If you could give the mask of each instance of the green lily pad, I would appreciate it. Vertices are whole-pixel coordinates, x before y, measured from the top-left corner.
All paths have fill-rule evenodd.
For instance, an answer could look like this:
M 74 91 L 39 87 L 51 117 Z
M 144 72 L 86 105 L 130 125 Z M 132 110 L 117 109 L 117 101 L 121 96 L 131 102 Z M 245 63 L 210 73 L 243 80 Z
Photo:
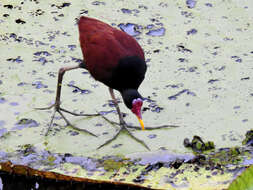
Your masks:
M 252 111 L 252 61 L 253 51 L 251 42 L 253 37 L 252 13 L 253 7 L 250 1 L 222 2 L 215 0 L 211 2 L 198 2 L 189 8 L 189 2 L 183 1 L 96 1 L 92 0 L 80 1 L 20 1 L 6 0 L 0 3 L 0 63 L 0 163 L 10 161 L 15 165 L 29 166 L 33 169 L 101 180 L 121 181 L 159 189 L 222 189 L 227 188 L 240 169 L 252 163 L 252 152 L 249 146 L 248 155 L 239 155 L 239 162 L 234 160 L 238 157 L 236 146 L 240 150 L 244 136 L 252 127 L 251 115 Z M 133 130 L 134 135 L 145 142 L 152 149 L 149 151 L 125 133 L 121 133 L 115 141 L 98 150 L 96 149 L 117 132 L 118 126 L 108 122 L 101 117 L 78 117 L 66 115 L 69 121 L 77 127 L 86 129 L 99 137 L 95 137 L 67 126 L 64 120 L 57 114 L 48 135 L 45 136 L 54 110 L 37 110 L 33 108 L 49 106 L 54 102 L 58 70 L 62 67 L 79 64 L 82 58 L 76 21 L 80 15 L 94 17 L 133 35 L 144 49 L 148 68 L 146 77 L 139 90 L 144 97 L 148 97 L 143 106 L 143 119 L 146 126 L 171 125 L 180 127 L 169 129 L 161 129 L 149 131 Z M 62 106 L 71 111 L 86 113 L 96 113 L 102 111 L 108 119 L 118 122 L 118 117 L 112 106 L 107 87 L 93 79 L 86 70 L 81 69 L 67 72 L 64 76 L 62 91 Z M 195 165 L 200 159 L 187 163 L 194 158 L 190 150 L 183 146 L 183 140 L 198 135 L 213 142 L 218 150 L 225 147 L 234 149 L 229 153 L 223 155 L 234 158 L 223 161 L 220 167 L 207 168 L 207 163 Z M 120 94 L 116 93 L 120 107 L 125 116 L 125 122 L 136 126 L 138 122 L 133 114 L 123 105 Z

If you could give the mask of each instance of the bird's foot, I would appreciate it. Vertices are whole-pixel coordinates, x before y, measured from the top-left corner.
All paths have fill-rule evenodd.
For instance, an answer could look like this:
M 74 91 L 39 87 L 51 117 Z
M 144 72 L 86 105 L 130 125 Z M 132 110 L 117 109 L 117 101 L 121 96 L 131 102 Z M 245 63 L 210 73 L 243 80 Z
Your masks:
M 176 128 L 180 126 L 174 125 L 158 125 L 160 126 L 158 126 L 148 127 L 150 126 L 146 127 L 145 125 L 145 130 L 153 130 L 167 128 Z M 105 117 L 106 116 L 101 115 L 101 118 L 102 116 L 104 120 L 105 118 L 105 120 L 113 125 L 120 125 L 118 126 L 122 125 L 122 120 L 121 123 L 116 122 L 112 121 Z M 123 121 L 127 127 L 128 128 L 139 130 L 142 130 L 140 126 L 136 126 L 128 125 Z
M 101 115 L 105 120 L 113 125 L 119 125 L 120 127 L 120 128 L 117 132 L 112 138 L 108 140 L 97 148 L 98 149 L 99 149 L 110 143 L 117 138 L 121 131 L 125 130 L 131 137 L 141 144 L 147 149 L 150 150 L 150 149 L 146 144 L 145 142 L 135 137 L 129 129 L 133 129 L 142 130 L 139 126 L 133 126 L 126 124 L 126 122 L 122 119 L 120 119 L 120 123 L 115 122 L 110 120 L 104 116 L 102 115 Z M 180 126 L 174 125 L 160 125 L 162 126 L 146 127 L 144 128 L 148 130 L 153 130 L 165 128 L 176 128 Z
M 97 148 L 98 149 L 99 149 L 110 143 L 117 138 L 121 131 L 126 131 L 128 135 L 129 135 L 135 140 L 141 144 L 148 150 L 150 150 L 150 149 L 146 144 L 145 142 L 141 140 L 134 136 L 130 130 L 127 128 L 129 128 L 129 124 L 128 126 L 125 122 L 122 123 L 121 121 L 120 128 L 117 132 L 112 138 L 108 140 Z
M 47 110 L 53 108 L 54 108 L 54 111 L 52 115 L 51 120 L 49 124 L 49 126 L 45 134 L 45 136 L 47 136 L 52 126 L 53 122 L 54 118 L 55 120 L 55 115 L 57 111 L 65 121 L 67 125 L 79 131 L 85 132 L 93 136 L 97 137 L 98 136 L 92 133 L 87 130 L 76 127 L 70 123 L 68 119 L 66 118 L 62 112 L 65 112 L 75 116 L 100 116 L 100 114 L 99 113 L 93 114 L 81 114 L 81 113 L 79 114 L 72 112 L 60 107 L 60 104 L 55 103 L 48 107 L 40 108 L 34 108 L 37 110 Z

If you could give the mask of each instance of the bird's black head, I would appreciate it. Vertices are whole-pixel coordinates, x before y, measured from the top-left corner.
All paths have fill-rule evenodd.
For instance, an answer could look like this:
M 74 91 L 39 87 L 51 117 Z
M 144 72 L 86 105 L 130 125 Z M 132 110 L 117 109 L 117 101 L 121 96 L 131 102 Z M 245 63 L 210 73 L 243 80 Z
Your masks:
M 127 89 L 123 91 L 122 90 L 121 94 L 125 105 L 131 110 L 133 107 L 133 102 L 136 98 L 136 100 L 138 99 L 142 100 L 143 99 L 142 97 L 136 89 Z
M 140 123 L 143 130 L 144 130 L 144 125 L 142 120 L 141 109 L 143 103 L 143 99 L 142 97 L 136 89 L 127 89 L 123 91 L 121 91 L 121 92 L 125 105 L 136 115 Z

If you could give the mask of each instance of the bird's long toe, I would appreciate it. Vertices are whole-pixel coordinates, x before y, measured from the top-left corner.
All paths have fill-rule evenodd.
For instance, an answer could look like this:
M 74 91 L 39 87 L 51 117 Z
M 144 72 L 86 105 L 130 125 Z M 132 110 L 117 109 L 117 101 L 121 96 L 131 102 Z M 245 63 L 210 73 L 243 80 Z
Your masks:
M 79 128 L 75 126 L 72 124 L 71 123 L 62 112 L 65 112 L 72 115 L 77 116 L 97 116 L 101 115 L 97 113 L 95 114 L 78 114 L 74 112 L 69 111 L 63 108 L 61 108 L 59 104 L 55 103 L 48 107 L 40 108 L 34 108 L 37 110 L 47 110 L 53 108 L 54 108 L 54 111 L 51 117 L 51 119 L 46 132 L 45 135 L 46 136 L 48 135 L 51 128 L 53 124 L 53 120 L 54 122 L 56 112 L 58 112 L 64 120 L 68 126 L 69 126 L 76 130 L 87 133 L 93 136 L 97 137 L 98 136 L 85 129 Z
M 128 135 L 136 141 L 141 144 L 148 150 L 150 150 L 150 149 L 147 145 L 143 140 L 139 139 L 133 135 L 131 131 L 128 129 L 128 125 L 124 122 L 125 123 L 120 125 L 120 129 L 117 132 L 112 138 L 108 140 L 97 148 L 98 149 L 99 149 L 105 146 L 106 145 L 107 145 L 116 139 L 122 131 L 126 131 Z

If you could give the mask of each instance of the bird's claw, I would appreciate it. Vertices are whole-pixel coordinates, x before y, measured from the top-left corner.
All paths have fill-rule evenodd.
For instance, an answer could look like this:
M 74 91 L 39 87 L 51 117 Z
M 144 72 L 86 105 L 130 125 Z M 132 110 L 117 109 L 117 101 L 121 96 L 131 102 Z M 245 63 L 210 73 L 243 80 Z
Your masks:
M 139 139 L 132 134 L 132 132 L 130 132 L 127 128 L 129 127 L 125 124 L 123 124 L 117 132 L 112 138 L 108 140 L 97 148 L 98 149 L 99 149 L 110 143 L 117 138 L 121 131 L 125 130 L 128 134 L 130 136 L 135 140 L 141 144 L 148 150 L 150 151 L 150 149 L 146 144 L 145 142 Z
M 125 130 L 131 137 L 141 144 L 147 149 L 150 150 L 150 149 L 146 144 L 145 142 L 137 138 L 131 133 L 129 129 L 143 130 L 138 126 L 132 126 L 127 124 L 123 119 L 119 121 L 121 122 L 119 123 L 115 122 L 110 120 L 103 115 L 101 113 L 100 116 L 108 122 L 113 125 L 119 125 L 120 127 L 120 128 L 117 132 L 112 138 L 108 140 L 97 148 L 98 149 L 99 149 L 110 143 L 117 138 L 121 131 Z M 149 130 L 153 130 L 165 128 L 175 128 L 180 126 L 172 125 L 160 125 L 162 126 L 149 127 L 145 127 L 145 129 Z M 97 113 L 99 114 L 98 111 Z
M 100 114 L 100 116 L 108 122 L 112 124 L 113 125 L 119 125 L 119 126 L 123 125 L 127 126 L 127 128 L 139 130 L 143 130 L 138 126 L 136 126 L 128 125 L 123 119 L 123 122 L 117 123 L 119 122 L 112 121 L 107 118 L 104 116 Z M 145 130 L 153 130 L 165 128 L 176 128 L 181 126 L 173 125 L 160 125 L 162 126 L 147 127 L 145 127 Z M 99 114 L 98 111 L 97 113 Z
M 115 124 L 120 126 L 120 128 L 117 132 L 112 138 L 108 140 L 97 148 L 98 149 L 99 149 L 110 143 L 117 138 L 121 131 L 125 130 L 132 138 L 141 144 L 148 150 L 150 150 L 150 149 L 146 144 L 145 142 L 139 139 L 132 134 L 128 128 L 134 128 L 126 124 L 127 123 L 123 120 L 120 121 L 120 123 L 115 122 L 110 120 L 104 116 L 102 115 L 101 115 L 105 120 L 113 125 L 115 125 Z
M 54 107 L 56 110 L 56 106 L 57 107 L 55 103 L 47 107 L 35 108 L 33 109 L 38 110 L 46 110 L 50 109 Z
M 49 132 L 51 127 L 52 127 L 53 121 L 55 117 L 56 112 L 58 112 L 65 121 L 67 125 L 71 127 L 76 130 L 85 132 L 93 136 L 97 137 L 98 136 L 92 133 L 87 130 L 76 127 L 73 125 L 71 123 L 64 115 L 62 112 L 65 112 L 75 116 L 98 116 L 101 114 L 81 114 L 81 113 L 79 114 L 69 111 L 63 108 L 61 108 L 59 103 L 55 103 L 51 105 L 52 106 L 41 108 L 34 108 L 37 110 L 45 110 L 50 109 L 54 107 L 54 111 L 52 115 L 51 120 L 49 124 L 49 126 L 45 134 L 45 136 L 47 136 Z

